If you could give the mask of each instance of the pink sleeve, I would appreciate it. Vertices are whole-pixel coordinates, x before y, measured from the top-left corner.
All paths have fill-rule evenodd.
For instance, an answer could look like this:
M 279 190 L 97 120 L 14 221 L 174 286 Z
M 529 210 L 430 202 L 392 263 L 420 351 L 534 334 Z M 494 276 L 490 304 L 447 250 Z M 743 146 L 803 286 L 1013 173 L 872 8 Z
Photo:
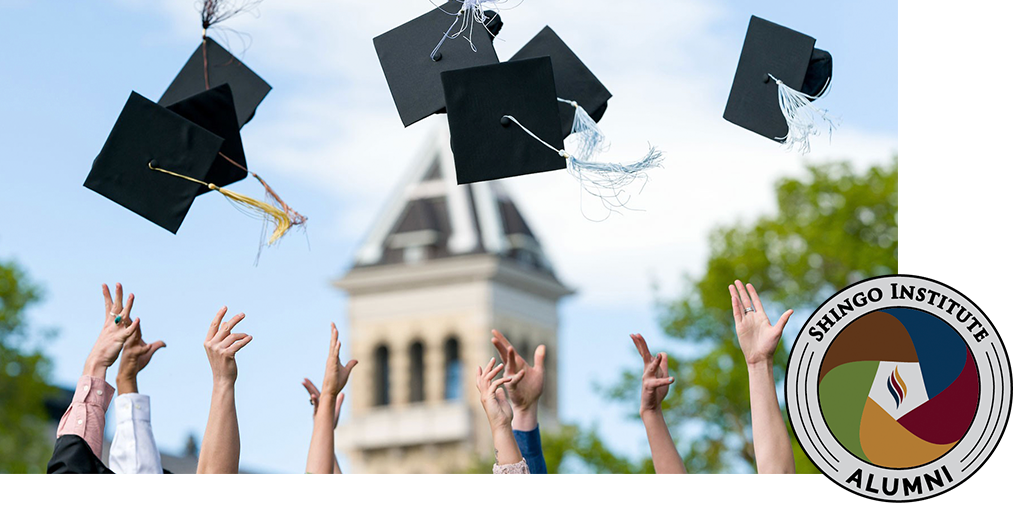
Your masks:
M 493 474 L 530 474 L 526 461 L 523 459 L 517 463 L 505 465 L 493 464 Z
M 83 375 L 79 380 L 71 404 L 61 419 L 57 431 L 57 437 L 65 435 L 76 435 L 82 437 L 87 443 L 97 458 L 101 458 L 105 423 L 105 414 L 114 396 L 115 389 L 103 379 Z

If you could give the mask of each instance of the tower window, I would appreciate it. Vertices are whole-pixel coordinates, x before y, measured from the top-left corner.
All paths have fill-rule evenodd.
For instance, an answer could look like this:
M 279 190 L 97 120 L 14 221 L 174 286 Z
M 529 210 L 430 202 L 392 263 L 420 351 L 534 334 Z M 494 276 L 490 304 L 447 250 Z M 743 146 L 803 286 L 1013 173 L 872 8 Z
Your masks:
M 410 348 L 410 402 L 423 402 L 425 398 L 424 383 L 424 344 L 420 341 L 415 341 Z
M 377 406 L 386 406 L 390 404 L 390 398 L 389 377 L 390 373 L 389 360 L 389 349 L 384 345 L 380 345 L 375 349 L 374 356 L 374 404 Z
M 462 377 L 463 365 L 461 360 L 459 343 L 457 337 L 450 337 L 445 343 L 444 347 L 445 363 L 444 398 L 447 400 L 460 400 L 463 396 L 463 381 Z

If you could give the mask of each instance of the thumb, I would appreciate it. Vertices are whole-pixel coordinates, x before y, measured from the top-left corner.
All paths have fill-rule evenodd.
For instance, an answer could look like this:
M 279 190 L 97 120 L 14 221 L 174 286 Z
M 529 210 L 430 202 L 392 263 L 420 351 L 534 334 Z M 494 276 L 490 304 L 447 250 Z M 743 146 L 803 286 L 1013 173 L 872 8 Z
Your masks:
M 795 312 L 791 309 L 789 309 L 780 317 L 776 324 L 776 329 L 777 327 L 780 333 L 781 333 L 793 312 Z
M 352 368 L 358 364 L 358 362 L 356 359 L 352 359 L 347 362 L 344 368 L 349 372 Z
M 150 354 L 153 353 L 159 349 L 163 348 L 167 347 L 166 346 L 165 342 L 161 341 L 157 341 L 147 346 L 148 351 Z
M 534 355 L 534 366 L 536 369 L 543 370 L 546 352 L 546 348 L 545 345 L 539 345 L 536 349 Z

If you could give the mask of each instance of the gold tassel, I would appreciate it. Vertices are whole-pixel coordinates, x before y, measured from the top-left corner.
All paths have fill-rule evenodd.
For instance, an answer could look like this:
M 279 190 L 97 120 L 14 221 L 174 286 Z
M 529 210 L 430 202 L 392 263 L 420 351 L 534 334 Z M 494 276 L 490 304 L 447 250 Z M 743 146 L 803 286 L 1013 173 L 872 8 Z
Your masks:
M 291 228 L 292 223 L 288 215 L 278 208 L 266 203 L 233 191 L 180 174 L 154 166 L 154 162 L 149 162 L 149 168 L 169 175 L 187 180 L 206 187 L 213 191 L 217 191 L 230 200 L 267 219 L 275 224 L 275 229 L 267 244 L 271 245 L 280 239 Z

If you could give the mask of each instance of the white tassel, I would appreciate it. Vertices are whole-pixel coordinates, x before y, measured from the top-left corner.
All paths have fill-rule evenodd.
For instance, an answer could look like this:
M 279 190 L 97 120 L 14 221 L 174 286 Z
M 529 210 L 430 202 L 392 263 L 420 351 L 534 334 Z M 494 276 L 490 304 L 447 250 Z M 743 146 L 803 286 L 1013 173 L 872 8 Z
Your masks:
M 802 155 L 810 152 L 809 136 L 821 134 L 820 125 L 827 124 L 830 141 L 833 130 L 837 128 L 838 119 L 830 119 L 828 109 L 820 109 L 813 105 L 812 101 L 822 97 L 828 92 L 828 82 L 821 93 L 816 96 L 812 96 L 797 90 L 793 89 L 780 80 L 769 74 L 768 76 L 775 81 L 778 86 L 778 96 L 780 108 L 788 126 L 788 132 L 786 136 L 778 139 L 791 149 L 796 148 Z
M 507 2 L 509 0 L 458 0 L 462 5 L 461 9 L 456 12 L 442 11 L 456 18 L 429 55 L 432 60 L 438 60 L 437 55 L 443 43 L 448 39 L 455 39 L 463 35 L 470 45 L 472 50 L 476 53 L 477 49 L 473 42 L 473 31 L 475 23 L 480 23 L 492 38 L 496 37 L 486 25 L 490 18 L 485 13 L 485 4 L 490 4 L 489 10 L 493 10 L 498 15 L 500 11 L 499 5 Z M 456 28 L 457 24 L 461 25 Z
M 627 164 L 594 161 L 590 159 L 595 153 L 607 150 L 606 138 L 592 118 L 575 101 L 559 100 L 572 105 L 577 109 L 570 139 L 579 147 L 572 156 L 567 151 L 558 149 L 541 139 L 510 115 L 505 115 L 504 118 L 514 122 L 529 135 L 567 160 L 567 171 L 581 183 L 581 191 L 598 198 L 604 207 L 610 214 L 620 208 L 630 209 L 627 205 L 629 195 L 622 189 L 641 179 L 645 185 L 648 179 L 647 170 L 662 167 L 663 153 L 652 145 L 641 160 Z
M 571 142 L 575 145 L 574 155 L 580 159 L 590 159 L 594 154 L 606 151 L 610 148 L 605 136 L 598 125 L 582 106 L 575 101 L 558 98 L 559 102 L 571 105 L 576 109 L 570 135 Z

